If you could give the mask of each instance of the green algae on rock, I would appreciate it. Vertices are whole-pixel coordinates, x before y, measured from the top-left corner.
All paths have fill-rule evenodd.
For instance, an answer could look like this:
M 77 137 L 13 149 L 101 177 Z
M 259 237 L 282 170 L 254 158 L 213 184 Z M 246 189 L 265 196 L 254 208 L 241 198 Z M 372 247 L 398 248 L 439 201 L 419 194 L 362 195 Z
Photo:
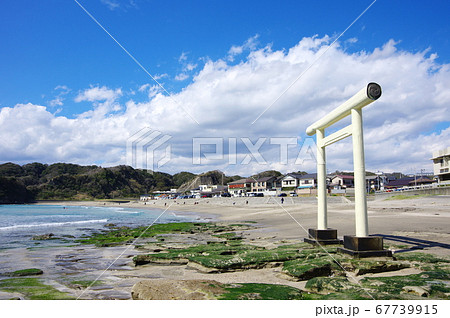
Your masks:
M 76 299 L 73 297 L 66 293 L 60 291 L 49 285 L 44 284 L 37 278 L 11 278 L 9 279 L 0 280 L 0 290 L 3 290 L 7 292 L 16 292 L 24 295 L 26 299 L 35 300 L 63 300 Z
M 282 262 L 303 256 L 299 252 L 299 246 L 296 245 L 282 246 L 272 249 L 268 249 L 248 244 L 243 244 L 239 241 L 232 241 L 225 244 L 222 242 L 215 243 L 215 242 L 205 245 L 197 245 L 182 249 L 174 249 L 152 254 L 138 255 L 133 258 L 134 265 L 141 265 L 153 262 L 158 262 L 162 260 L 177 259 L 185 259 L 199 264 L 205 267 L 218 269 L 223 271 L 230 270 L 254 268 L 261 268 L 273 262 Z
M 143 226 L 132 228 L 123 226 L 123 227 L 114 228 L 97 233 L 85 238 L 79 239 L 78 242 L 85 244 L 94 244 L 101 247 L 118 245 L 127 243 L 131 243 L 137 238 L 149 238 L 164 234 L 170 234 L 174 233 L 185 234 L 208 233 L 213 234 L 235 231 L 237 227 L 236 225 L 223 225 L 212 223 L 202 223 L 181 222 L 177 223 L 154 224 L 151 226 Z M 250 225 L 240 225 L 238 230 L 249 229 Z M 160 240 L 164 240 L 161 237 Z
M 28 269 L 17 270 L 13 272 L 4 273 L 3 275 L 5 276 L 14 277 L 30 276 L 37 275 L 42 275 L 43 273 L 44 272 L 40 269 L 32 268 Z

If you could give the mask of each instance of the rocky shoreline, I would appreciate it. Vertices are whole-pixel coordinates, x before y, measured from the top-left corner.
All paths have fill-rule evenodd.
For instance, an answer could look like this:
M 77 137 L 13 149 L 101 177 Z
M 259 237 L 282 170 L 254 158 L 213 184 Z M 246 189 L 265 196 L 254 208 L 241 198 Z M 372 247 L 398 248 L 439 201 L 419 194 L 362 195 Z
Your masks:
M 29 275 L 24 271 L 16 278 L 11 278 L 11 272 L 0 273 L 0 299 L 203 299 L 425 299 L 448 299 L 450 294 L 448 283 L 450 276 L 450 259 L 412 251 L 399 254 L 393 259 L 386 258 L 357 260 L 336 253 L 336 246 L 331 246 L 321 249 L 299 241 L 287 240 L 277 241 L 270 237 L 255 241 L 247 238 L 246 233 L 261 227 L 251 223 L 234 224 L 222 223 L 185 223 L 166 225 L 162 224 L 154 229 L 154 234 L 140 239 L 135 245 L 105 244 L 101 247 L 90 244 L 67 247 L 4 250 L 0 253 L 3 262 L 9 261 L 24 267 L 37 269 Z M 128 238 L 129 232 L 122 228 L 112 229 L 99 235 L 106 235 L 110 238 Z M 394 287 L 385 288 L 389 279 L 395 282 Z M 399 246 L 390 245 L 393 250 Z
M 155 228 L 134 243 L 134 239 L 141 234 L 136 229 L 116 228 L 110 223 L 103 233 L 86 238 L 85 244 L 42 248 L 14 249 L 0 250 L 0 299 L 448 299 L 450 294 L 450 267 L 445 226 L 449 214 L 449 204 L 439 198 L 423 198 L 401 202 L 369 202 L 370 215 L 376 231 L 381 218 L 389 220 L 384 232 L 392 238 L 385 240 L 386 247 L 398 252 L 393 259 L 353 260 L 337 253 L 334 246 L 318 249 L 304 243 L 298 227 L 286 221 L 286 212 L 273 206 L 268 207 L 252 201 L 248 206 L 220 206 L 205 202 L 195 206 L 195 213 L 216 213 L 221 220 L 205 223 L 192 223 Z M 306 227 L 314 223 L 314 204 L 293 205 L 285 208 Z M 339 219 L 344 230 L 352 218 L 351 205 L 342 203 L 330 206 L 330 214 L 334 220 Z M 43 270 L 41 275 L 12 277 L 8 273 L 27 269 Z M 194 211 L 193 206 L 173 205 L 176 211 Z M 420 232 L 411 230 L 417 222 L 423 225 Z M 129 204 L 141 208 L 142 203 Z

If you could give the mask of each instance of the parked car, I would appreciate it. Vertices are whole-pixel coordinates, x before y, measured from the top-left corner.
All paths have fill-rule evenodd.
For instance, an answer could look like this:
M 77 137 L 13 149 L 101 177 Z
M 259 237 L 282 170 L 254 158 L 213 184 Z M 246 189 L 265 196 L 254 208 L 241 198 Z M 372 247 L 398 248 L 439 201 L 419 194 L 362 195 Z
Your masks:
M 227 192 L 224 193 L 220 195 L 223 197 L 231 197 L 231 194 Z
M 277 196 L 279 197 L 287 197 L 287 194 L 286 193 L 282 193 Z

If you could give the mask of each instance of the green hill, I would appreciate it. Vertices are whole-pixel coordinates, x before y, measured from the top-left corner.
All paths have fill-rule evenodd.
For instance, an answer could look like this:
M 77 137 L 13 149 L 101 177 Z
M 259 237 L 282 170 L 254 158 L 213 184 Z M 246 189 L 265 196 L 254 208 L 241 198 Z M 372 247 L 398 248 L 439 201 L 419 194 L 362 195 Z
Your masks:
M 26 203 L 31 202 L 35 199 L 33 195 L 22 182 L 13 177 L 7 178 L 0 176 L 0 204 L 13 203 Z
M 119 166 L 108 168 L 104 168 L 96 166 L 82 166 L 74 164 L 59 163 L 50 165 L 35 163 L 22 166 L 12 163 L 0 164 L 0 190 L 0 203 L 29 202 L 35 200 L 63 200 L 108 199 L 130 197 L 135 197 L 152 190 L 167 190 L 175 186 L 172 175 L 160 172 L 150 173 L 146 171 L 134 169 L 128 166 Z

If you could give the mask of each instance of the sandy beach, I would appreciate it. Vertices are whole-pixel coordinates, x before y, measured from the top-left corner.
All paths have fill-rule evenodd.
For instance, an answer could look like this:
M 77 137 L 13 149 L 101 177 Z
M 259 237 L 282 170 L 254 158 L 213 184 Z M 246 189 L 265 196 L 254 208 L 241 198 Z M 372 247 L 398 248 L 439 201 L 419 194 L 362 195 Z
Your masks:
M 258 223 L 261 227 L 252 232 L 250 239 L 278 240 L 302 240 L 307 237 L 307 229 L 316 227 L 317 221 L 317 206 L 315 197 L 287 197 L 282 205 L 279 198 L 268 197 L 260 198 L 215 198 L 176 200 L 154 200 L 147 202 L 132 201 L 128 203 L 100 202 L 64 202 L 69 205 L 118 206 L 133 208 L 159 208 L 163 211 L 193 212 L 197 214 L 213 215 L 214 219 L 230 222 L 253 221 Z M 384 197 L 368 200 L 369 228 L 369 235 L 402 236 L 444 244 L 450 244 L 450 196 L 440 195 L 398 200 L 388 200 Z M 338 236 L 355 234 L 354 211 L 354 203 L 343 197 L 328 197 L 328 226 L 338 230 Z M 427 251 L 444 255 L 450 255 L 450 249 L 443 248 L 438 246 L 430 246 Z
M 304 288 L 305 281 L 294 281 L 281 274 L 281 268 L 267 268 L 221 273 L 205 273 L 192 266 L 151 264 L 134 267 L 131 258 L 145 252 L 130 245 L 98 248 L 92 245 L 81 245 L 70 247 L 60 247 L 40 249 L 9 249 L 0 251 L 0 259 L 3 264 L 11 264 L 11 269 L 32 268 L 39 268 L 44 270 L 42 277 L 47 284 L 81 299 L 130 299 L 132 286 L 143 279 L 212 279 L 222 283 L 244 283 L 248 282 L 282 284 L 298 288 Z M 194 213 L 216 222 L 236 223 L 253 220 L 254 229 L 245 232 L 245 242 L 266 247 L 274 247 L 280 244 L 302 242 L 307 235 L 308 228 L 316 228 L 316 212 L 317 206 L 315 198 L 286 198 L 282 206 L 279 198 L 210 198 L 198 200 L 157 200 L 144 203 L 136 201 L 127 203 L 107 202 L 54 202 L 54 204 L 108 206 L 121 206 L 129 208 L 158 208 L 167 213 Z M 450 257 L 450 196 L 428 196 L 403 200 L 374 199 L 368 202 L 370 234 L 379 234 L 385 238 L 385 244 L 404 245 L 420 248 L 423 252 Z M 330 197 L 328 207 L 329 227 L 337 229 L 339 237 L 354 234 L 354 204 L 347 199 L 339 197 Z M 101 283 L 86 290 L 60 283 L 69 280 L 93 280 L 98 278 Z M 396 273 L 396 275 L 418 273 L 418 269 L 408 268 Z M 0 291 L 0 299 L 8 299 L 21 296 Z

